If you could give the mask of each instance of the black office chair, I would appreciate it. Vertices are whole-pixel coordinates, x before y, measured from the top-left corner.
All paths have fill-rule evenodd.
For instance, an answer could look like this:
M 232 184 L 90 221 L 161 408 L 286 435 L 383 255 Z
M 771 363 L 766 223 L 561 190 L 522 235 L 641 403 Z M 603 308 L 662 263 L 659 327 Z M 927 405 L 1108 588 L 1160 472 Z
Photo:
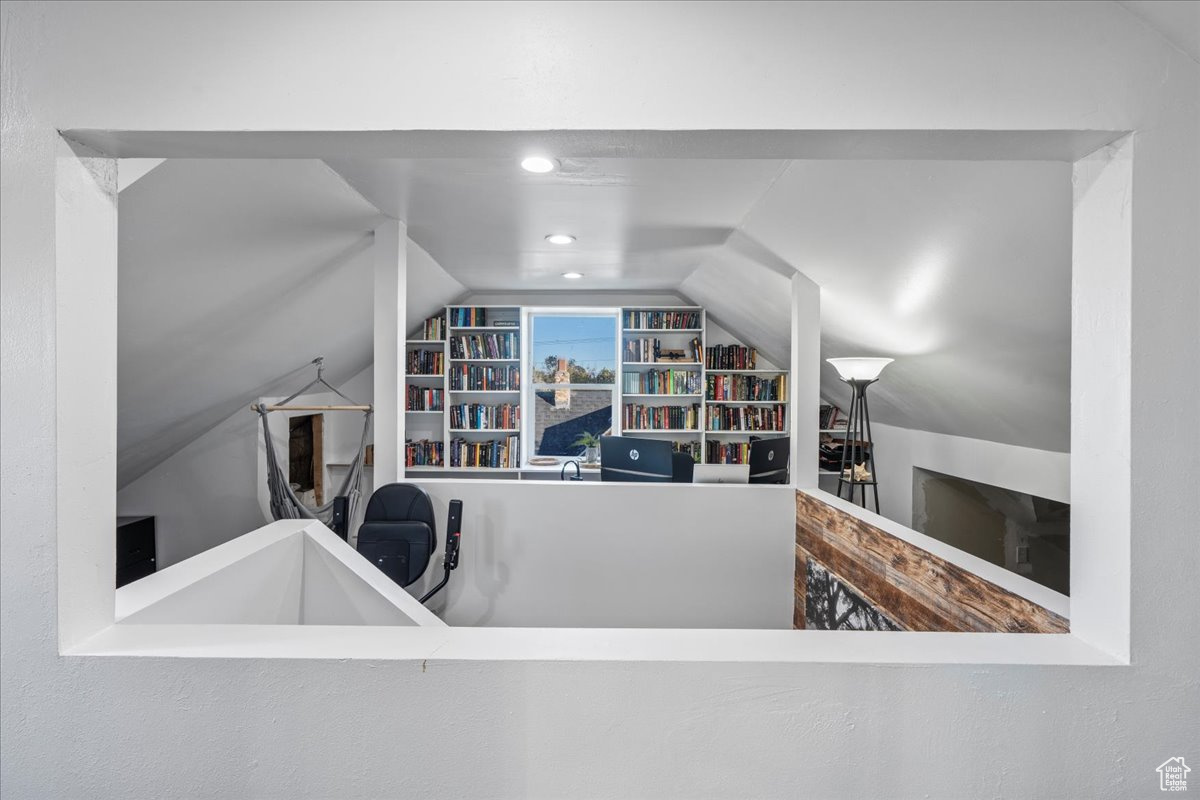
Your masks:
M 381 487 L 373 493 L 367 505 L 357 539 L 357 550 L 400 586 L 405 587 L 419 580 L 425 571 L 437 544 L 436 524 L 431 500 L 424 490 L 412 484 L 393 483 Z M 444 561 L 445 574 L 441 582 L 420 599 L 422 604 L 447 584 L 451 571 L 457 567 L 462 515 L 462 501 L 451 499 L 448 520 L 447 540 Z
M 693 479 L 695 462 L 693 457 L 688 453 L 677 451 L 672 452 L 672 483 L 692 483 Z

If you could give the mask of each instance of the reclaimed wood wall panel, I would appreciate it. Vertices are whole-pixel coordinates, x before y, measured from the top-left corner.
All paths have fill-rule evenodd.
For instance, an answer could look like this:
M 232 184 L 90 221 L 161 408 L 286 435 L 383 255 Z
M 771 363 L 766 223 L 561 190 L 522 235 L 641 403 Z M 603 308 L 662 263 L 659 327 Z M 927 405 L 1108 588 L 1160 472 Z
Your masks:
M 933 631 L 1051 633 L 1069 633 L 1068 620 L 924 550 L 800 491 L 796 495 L 797 576 L 802 575 L 801 564 L 806 554 L 851 587 L 907 631 Z M 796 585 L 797 605 L 802 605 L 800 576 Z M 803 622 L 804 610 L 795 611 L 795 621 Z

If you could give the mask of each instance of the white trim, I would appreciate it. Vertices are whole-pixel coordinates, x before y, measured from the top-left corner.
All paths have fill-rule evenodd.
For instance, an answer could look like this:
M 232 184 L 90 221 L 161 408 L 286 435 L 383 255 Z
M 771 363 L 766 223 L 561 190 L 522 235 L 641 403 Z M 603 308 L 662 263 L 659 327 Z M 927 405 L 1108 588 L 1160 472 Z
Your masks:
M 362 626 L 152 625 L 115 625 L 64 654 L 74 656 L 144 656 L 190 658 L 265 658 L 404 661 L 417 665 L 428 662 L 531 661 L 753 663 L 953 664 L 1025 664 L 1114 666 L 1122 662 L 1068 634 L 1027 634 L 737 630 L 396 627 Z

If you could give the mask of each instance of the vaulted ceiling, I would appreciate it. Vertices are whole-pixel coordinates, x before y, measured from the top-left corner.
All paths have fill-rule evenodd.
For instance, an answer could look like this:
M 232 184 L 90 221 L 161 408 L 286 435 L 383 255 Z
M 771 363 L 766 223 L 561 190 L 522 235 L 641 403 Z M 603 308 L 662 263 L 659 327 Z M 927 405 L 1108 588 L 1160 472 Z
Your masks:
M 558 173 L 526 174 L 508 159 L 483 159 L 180 160 L 134 165 L 141 174 L 120 193 L 120 471 L 123 484 L 188 442 L 319 354 L 328 357 L 334 381 L 347 377 L 371 362 L 371 231 L 386 215 L 406 220 L 411 241 L 409 314 L 415 319 L 469 291 L 668 290 L 702 305 L 731 332 L 777 359 L 790 350 L 789 278 L 798 269 L 822 286 L 822 356 L 872 354 L 897 358 L 873 393 L 872 418 L 879 422 L 1055 450 L 1068 450 L 1071 168 L 1064 162 L 565 158 Z M 825 397 L 838 401 L 845 389 L 828 368 L 822 375 Z M 569 247 L 548 244 L 544 235 L 562 232 L 578 237 Z M 567 285 L 560 274 L 581 271 L 587 278 Z

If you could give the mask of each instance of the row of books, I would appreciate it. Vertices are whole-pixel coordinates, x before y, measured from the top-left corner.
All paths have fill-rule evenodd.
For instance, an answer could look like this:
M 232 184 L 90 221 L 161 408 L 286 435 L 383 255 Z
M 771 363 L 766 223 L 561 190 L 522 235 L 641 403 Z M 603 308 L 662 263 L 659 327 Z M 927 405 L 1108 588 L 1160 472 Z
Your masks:
M 414 349 L 406 352 L 406 374 L 413 375 L 442 375 L 444 371 L 444 352 L 439 350 Z
M 422 338 L 426 340 L 437 341 L 443 341 L 446 337 L 446 322 L 444 314 L 442 314 L 426 319 L 423 325 L 423 333 Z
M 623 361 L 630 363 L 668 363 L 672 362 L 693 363 L 700 363 L 701 357 L 701 340 L 696 336 L 683 348 L 664 348 L 660 339 L 656 338 L 633 338 L 625 341 L 623 351 Z
M 473 364 L 456 364 L 449 371 L 451 391 L 475 391 L 518 390 L 520 386 L 519 368 L 515 366 L 496 366 Z
M 782 405 L 761 407 L 748 407 L 728 406 L 706 407 L 706 429 L 710 431 L 783 431 L 786 426 L 786 407 Z
M 479 307 L 453 307 L 449 309 L 449 325 L 459 327 L 483 327 L 487 325 L 487 309 Z
M 701 327 L 700 320 L 700 313 L 696 311 L 638 311 L 628 310 L 623 313 L 623 326 L 628 329 L 660 329 L 664 330 L 679 329 L 697 329 Z
M 693 370 L 667 370 L 656 370 L 639 373 L 635 372 L 623 372 L 623 392 L 633 394 L 695 395 L 701 392 L 701 374 Z
M 407 467 L 420 466 L 442 466 L 444 462 L 444 447 L 442 441 L 420 440 L 406 440 L 405 451 L 405 463 Z
M 470 441 L 460 438 L 452 439 L 448 449 L 449 467 L 460 467 L 516 468 L 520 466 L 520 455 L 519 436 L 512 435 L 504 438 L 488 441 Z
M 516 314 L 516 309 L 502 309 L 503 317 L 495 318 L 487 307 L 450 307 L 449 312 L 449 323 L 451 327 L 508 327 L 515 328 L 519 327 L 519 320 L 511 315 Z
M 822 404 L 819 409 L 819 429 L 826 429 L 845 428 L 847 425 L 847 418 L 840 411 L 837 407 L 831 404 Z
M 450 425 L 451 429 L 470 429 L 474 430 L 491 429 L 518 430 L 520 422 L 520 406 L 516 404 L 507 404 L 489 405 L 473 403 L 452 405 L 449 409 Z
M 700 408 L 699 403 L 688 406 L 650 406 L 639 404 L 625 404 L 623 408 L 622 427 L 626 430 L 699 430 Z
M 738 345 L 715 345 L 707 348 L 705 361 L 706 369 L 726 369 L 747 370 L 756 369 L 757 352 L 755 348 Z
M 705 463 L 712 464 L 744 464 L 749 462 L 750 443 L 746 442 L 729 442 L 707 441 L 705 445 Z
M 428 388 L 410 385 L 407 389 L 406 411 L 442 411 L 444 402 L 444 390 L 439 388 Z
M 689 454 L 696 463 L 700 463 L 702 452 L 702 448 L 700 442 L 696 441 L 685 442 L 675 441 L 672 445 L 673 450 Z
M 518 358 L 517 334 L 513 333 L 503 334 L 476 334 L 455 336 L 449 339 L 451 358 L 458 359 L 468 358 L 473 359 L 513 359 Z
M 783 401 L 787 400 L 786 375 L 782 374 L 773 378 L 761 378 L 756 376 L 715 374 L 706 376 L 706 396 L 708 400 L 731 401 Z

